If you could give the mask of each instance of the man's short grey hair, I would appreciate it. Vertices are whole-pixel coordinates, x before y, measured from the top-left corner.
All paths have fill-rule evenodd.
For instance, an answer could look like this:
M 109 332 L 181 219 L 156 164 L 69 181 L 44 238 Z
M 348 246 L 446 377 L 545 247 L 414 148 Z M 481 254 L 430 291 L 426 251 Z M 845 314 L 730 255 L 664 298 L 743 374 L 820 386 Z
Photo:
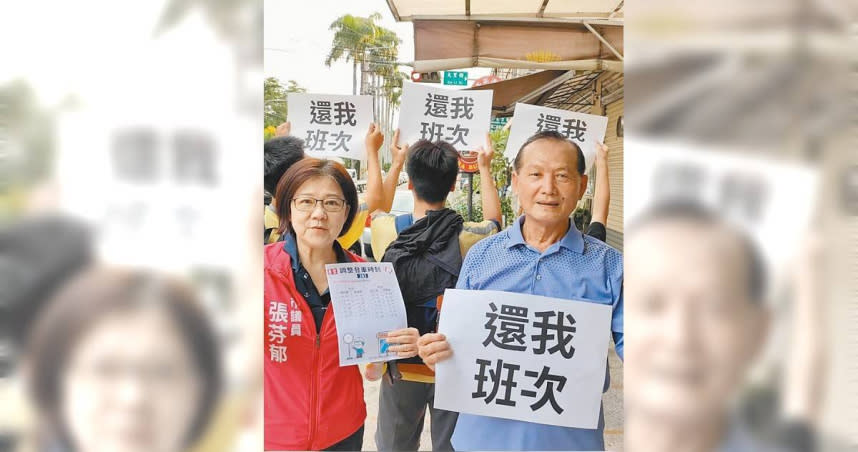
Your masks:
M 577 143 L 568 139 L 563 135 L 555 131 L 540 131 L 528 138 L 520 148 L 514 160 L 513 167 L 517 173 L 520 169 L 522 164 L 524 149 L 533 142 L 543 139 L 549 139 L 564 142 L 572 146 L 577 155 L 577 170 L 580 175 L 584 175 L 586 168 L 585 158 L 583 152 Z

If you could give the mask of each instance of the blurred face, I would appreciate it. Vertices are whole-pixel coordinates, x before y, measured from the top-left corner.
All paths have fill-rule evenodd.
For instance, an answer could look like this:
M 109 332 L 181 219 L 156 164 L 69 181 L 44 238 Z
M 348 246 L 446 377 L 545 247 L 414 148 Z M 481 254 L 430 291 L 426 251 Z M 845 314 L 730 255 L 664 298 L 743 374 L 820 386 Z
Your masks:
M 300 186 L 293 198 L 291 212 L 291 225 L 296 235 L 298 241 L 312 248 L 330 248 L 340 234 L 347 217 L 349 207 L 344 202 L 344 194 L 335 180 L 331 177 L 323 176 L 310 179 Z M 302 202 L 306 205 L 315 204 L 307 211 L 301 210 Z M 336 212 L 338 204 L 341 208 Z M 322 200 L 317 202 L 311 200 Z
M 579 175 L 577 171 L 577 154 L 570 144 L 550 139 L 542 139 L 529 144 L 524 150 L 521 168 L 513 173 L 511 184 L 527 217 L 527 221 L 538 223 L 545 226 L 566 227 L 569 217 L 586 189 L 587 177 Z
M 731 397 L 741 383 L 750 360 L 765 336 L 766 320 L 763 309 L 749 300 L 747 259 L 736 237 L 720 227 L 698 225 L 679 220 L 648 225 L 629 236 L 625 250 L 625 399 L 629 410 L 659 417 L 666 421 L 689 423 L 707 422 L 724 414 Z
M 68 426 L 71 439 L 81 452 L 170 452 L 182 450 L 201 396 L 201 378 L 194 367 L 192 356 L 173 323 L 161 309 L 145 308 L 111 314 L 101 320 L 86 333 L 72 352 L 67 373 L 62 381 L 62 415 Z

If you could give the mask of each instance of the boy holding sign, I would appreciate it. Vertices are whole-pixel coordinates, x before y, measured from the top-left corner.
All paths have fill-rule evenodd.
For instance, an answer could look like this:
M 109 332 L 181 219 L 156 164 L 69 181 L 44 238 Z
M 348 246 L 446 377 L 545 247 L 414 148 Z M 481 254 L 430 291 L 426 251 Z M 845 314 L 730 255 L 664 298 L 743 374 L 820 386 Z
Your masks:
M 487 134 L 484 147 L 479 148 L 478 163 L 482 177 L 482 192 L 485 222 L 465 222 L 459 214 L 445 206 L 446 195 L 453 190 L 458 169 L 458 155 L 452 145 L 443 141 L 430 142 L 422 139 L 411 147 L 399 144 L 399 130 L 394 136 L 394 161 L 387 180 L 396 180 L 408 154 L 409 188 L 415 198 L 413 213 L 398 216 L 382 213 L 374 214 L 372 225 L 372 242 L 375 254 L 383 261 L 393 263 L 406 307 L 409 327 L 417 328 L 421 334 L 436 331 L 438 314 L 444 290 L 455 286 L 464 255 L 475 242 L 500 230 L 500 203 L 490 170 L 493 148 Z M 380 389 L 378 424 L 376 439 L 379 450 L 417 450 L 427 406 L 432 420 L 432 450 L 452 450 L 450 440 L 458 413 L 434 408 L 433 401 L 435 393 L 434 374 L 418 357 L 391 363 Z M 373 174 L 368 183 L 368 192 L 381 191 L 380 174 Z M 393 187 L 388 184 L 384 199 L 392 199 Z
M 408 157 L 409 188 L 414 196 L 413 213 L 397 216 L 382 213 L 372 216 L 372 243 L 374 255 L 383 261 L 393 263 L 406 306 L 409 327 L 415 327 L 422 333 L 435 332 L 443 291 L 455 285 L 464 255 L 475 242 L 500 230 L 501 208 L 491 171 L 492 146 L 488 134 L 492 92 L 470 92 L 439 89 L 418 84 L 406 83 L 403 90 L 400 126 L 393 138 L 394 160 L 382 190 L 378 170 L 371 172 L 368 184 L 368 193 L 384 191 L 383 199 L 388 207 L 392 202 L 396 185 L 387 182 L 396 180 Z M 450 439 L 458 413 L 434 408 L 434 373 L 418 358 L 391 363 L 380 391 L 378 425 L 376 440 L 379 450 L 417 450 L 427 406 L 431 414 L 433 450 L 452 450 Z M 485 222 L 466 222 L 454 211 L 445 207 L 446 196 L 454 189 L 458 168 L 458 151 L 477 151 Z M 416 143 L 412 146 L 400 145 L 400 131 L 403 141 Z M 484 148 L 479 142 L 486 136 Z

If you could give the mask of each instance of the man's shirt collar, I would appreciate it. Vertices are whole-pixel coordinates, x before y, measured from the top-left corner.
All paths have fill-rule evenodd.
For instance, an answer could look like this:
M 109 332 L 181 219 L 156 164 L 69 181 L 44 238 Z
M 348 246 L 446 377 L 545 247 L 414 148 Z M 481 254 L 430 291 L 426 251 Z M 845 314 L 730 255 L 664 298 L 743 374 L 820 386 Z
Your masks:
M 575 226 L 570 217 L 567 232 L 558 243 L 560 247 L 564 247 L 583 255 L 585 248 L 585 242 L 582 234 Z M 519 245 L 529 246 L 523 236 L 522 229 L 526 216 L 522 215 L 517 219 L 509 229 L 509 240 L 507 246 L 509 248 Z M 548 248 L 551 249 L 555 244 Z

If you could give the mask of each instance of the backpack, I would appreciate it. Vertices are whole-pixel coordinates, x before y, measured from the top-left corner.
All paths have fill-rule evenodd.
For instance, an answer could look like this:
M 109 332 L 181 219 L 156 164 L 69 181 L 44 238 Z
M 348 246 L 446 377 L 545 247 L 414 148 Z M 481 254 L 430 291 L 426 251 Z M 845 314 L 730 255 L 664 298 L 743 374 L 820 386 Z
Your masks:
M 393 263 L 400 283 L 409 326 L 417 328 L 421 335 L 437 331 L 439 302 L 447 288 L 454 288 L 457 281 L 462 259 L 459 247 L 459 235 L 462 223 L 461 217 L 451 211 L 430 212 L 436 231 L 449 231 L 449 233 L 439 232 L 442 241 L 426 241 L 427 236 L 439 237 L 428 231 L 434 226 L 424 227 L 431 218 L 427 218 L 422 229 L 410 230 L 414 223 L 412 214 L 397 215 L 394 222 L 398 238 L 389 246 L 381 260 Z M 414 253 L 402 251 L 402 247 L 391 252 L 403 232 L 412 234 L 418 241 L 409 243 L 419 243 L 419 240 L 430 244 L 422 248 L 416 247 L 421 251 Z M 412 357 L 398 362 L 422 364 L 420 357 Z

